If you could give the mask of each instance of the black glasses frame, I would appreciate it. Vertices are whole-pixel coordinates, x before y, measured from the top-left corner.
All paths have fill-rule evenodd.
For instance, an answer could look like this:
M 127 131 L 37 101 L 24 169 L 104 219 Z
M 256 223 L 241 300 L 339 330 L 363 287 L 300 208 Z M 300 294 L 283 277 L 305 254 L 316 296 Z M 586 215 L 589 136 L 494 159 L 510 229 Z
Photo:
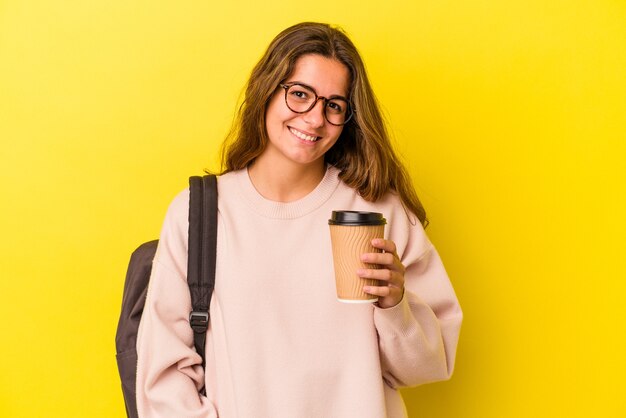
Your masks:
M 346 111 L 347 116 L 342 124 L 338 124 L 334 123 L 329 120 L 326 111 L 327 105 L 329 101 L 333 100 L 317 94 L 315 90 L 308 86 L 298 83 L 282 83 L 278 85 L 285 90 L 285 103 L 289 110 L 295 113 L 299 114 L 303 114 L 308 112 L 313 109 L 319 100 L 323 100 L 324 104 L 324 116 L 327 122 L 335 126 L 342 126 L 348 123 L 351 119 L 355 112 L 352 105 L 350 101 L 346 99 L 340 99 L 346 101 L 348 109 Z M 315 100 L 311 104 L 309 108 L 303 111 L 297 111 L 291 108 L 288 103 L 288 89 L 296 85 L 303 87 L 312 92 L 315 96 Z

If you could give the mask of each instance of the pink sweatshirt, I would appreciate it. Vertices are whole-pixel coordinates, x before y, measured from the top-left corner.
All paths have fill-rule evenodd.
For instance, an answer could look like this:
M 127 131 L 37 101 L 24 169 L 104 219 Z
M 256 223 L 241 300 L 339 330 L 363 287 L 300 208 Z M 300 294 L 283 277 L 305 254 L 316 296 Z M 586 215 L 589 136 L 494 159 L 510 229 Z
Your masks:
M 338 179 L 338 169 L 330 166 L 324 178 L 314 191 L 296 202 L 282 203 L 266 200 L 255 190 L 245 169 L 219 177 L 219 210 L 216 285 L 210 308 L 211 321 L 206 344 L 207 365 L 205 374 L 193 346 L 193 335 L 188 320 L 191 305 L 187 282 L 188 189 L 177 196 L 167 212 L 154 262 L 147 300 L 138 335 L 137 405 L 140 417 L 195 418 L 358 418 L 407 417 L 398 388 L 450 378 L 453 369 L 462 313 L 440 258 L 418 222 L 410 222 L 396 195 L 390 193 L 378 203 L 368 202 Z M 348 304 L 337 302 L 328 221 L 332 210 L 356 210 L 382 212 L 388 221 L 384 236 L 395 241 L 401 261 L 406 266 L 404 299 L 395 307 L 382 309 L 370 304 Z M 206 398 L 196 392 L 204 383 L 207 389 Z

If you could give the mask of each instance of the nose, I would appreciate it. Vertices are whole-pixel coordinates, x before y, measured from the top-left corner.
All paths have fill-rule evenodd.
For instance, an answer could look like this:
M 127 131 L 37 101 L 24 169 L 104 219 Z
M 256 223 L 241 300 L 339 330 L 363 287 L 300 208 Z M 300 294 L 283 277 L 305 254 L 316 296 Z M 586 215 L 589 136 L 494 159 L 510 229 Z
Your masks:
M 317 99 L 319 100 L 315 103 L 314 107 L 304 114 L 304 121 L 308 124 L 312 126 L 317 128 L 323 126 L 325 122 L 325 102 L 322 97 Z

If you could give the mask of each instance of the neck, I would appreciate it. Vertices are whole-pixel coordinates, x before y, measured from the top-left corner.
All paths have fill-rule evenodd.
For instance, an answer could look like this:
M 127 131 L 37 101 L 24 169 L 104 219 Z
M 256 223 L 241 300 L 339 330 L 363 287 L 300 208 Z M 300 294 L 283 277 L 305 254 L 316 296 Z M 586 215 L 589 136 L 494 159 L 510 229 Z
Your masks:
M 304 165 L 287 162 L 278 165 L 274 164 L 265 164 L 262 158 L 248 166 L 248 174 L 252 183 L 258 192 L 266 199 L 279 202 L 290 202 L 298 200 L 304 197 L 314 190 L 322 180 L 325 174 L 326 166 L 323 160 L 308 165 Z

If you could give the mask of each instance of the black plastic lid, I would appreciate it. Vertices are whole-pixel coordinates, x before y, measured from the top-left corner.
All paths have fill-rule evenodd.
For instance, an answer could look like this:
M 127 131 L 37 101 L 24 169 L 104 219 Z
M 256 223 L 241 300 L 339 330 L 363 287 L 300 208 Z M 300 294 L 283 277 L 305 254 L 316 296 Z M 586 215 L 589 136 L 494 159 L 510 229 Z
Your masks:
M 386 220 L 381 213 L 356 211 L 333 211 L 331 217 L 328 221 L 329 225 L 364 226 L 379 225 L 386 225 Z

